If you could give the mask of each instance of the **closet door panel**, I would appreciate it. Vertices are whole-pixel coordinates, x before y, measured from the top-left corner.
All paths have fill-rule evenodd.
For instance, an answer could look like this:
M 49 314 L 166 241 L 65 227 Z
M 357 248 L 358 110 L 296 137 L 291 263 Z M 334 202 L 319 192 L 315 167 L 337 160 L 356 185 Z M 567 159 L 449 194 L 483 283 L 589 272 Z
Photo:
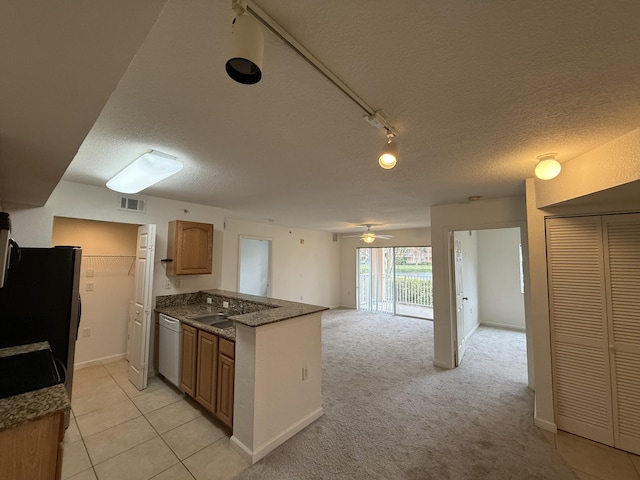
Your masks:
M 547 253 L 552 341 L 553 381 L 556 423 L 559 428 L 610 445 L 614 445 L 614 436 L 611 395 L 611 375 L 608 350 L 608 337 L 602 241 L 602 226 L 600 217 L 567 218 L 547 219 L 546 224 Z
M 617 447 L 640 454 L 640 214 L 604 215 L 603 222 L 605 242 L 604 255 L 607 283 L 606 288 L 609 301 L 608 310 L 610 343 L 609 348 L 612 382 L 615 443 Z

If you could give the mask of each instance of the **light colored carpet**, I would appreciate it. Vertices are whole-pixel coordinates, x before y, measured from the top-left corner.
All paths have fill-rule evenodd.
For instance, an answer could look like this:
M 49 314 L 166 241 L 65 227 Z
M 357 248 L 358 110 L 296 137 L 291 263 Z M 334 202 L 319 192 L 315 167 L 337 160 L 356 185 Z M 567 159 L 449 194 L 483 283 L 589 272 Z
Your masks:
M 527 389 L 525 335 L 519 332 L 482 327 L 471 338 L 462 366 L 454 370 L 444 370 L 433 366 L 433 325 L 430 321 L 365 313 L 352 310 L 332 310 L 323 315 L 323 396 L 324 416 L 237 477 L 243 480 L 358 479 L 536 479 L 573 480 L 577 478 L 533 424 L 533 393 Z

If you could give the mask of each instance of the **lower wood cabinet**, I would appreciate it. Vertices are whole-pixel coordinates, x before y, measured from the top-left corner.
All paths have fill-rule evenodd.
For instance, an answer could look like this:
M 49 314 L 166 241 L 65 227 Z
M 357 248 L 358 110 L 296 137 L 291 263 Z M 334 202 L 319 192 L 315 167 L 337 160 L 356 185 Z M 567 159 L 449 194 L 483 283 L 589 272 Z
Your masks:
M 216 417 L 226 425 L 232 429 L 233 417 L 234 389 L 235 363 L 235 343 L 220 337 L 219 342 L 219 350 L 217 370 L 217 377 L 216 408 L 215 413 Z
M 191 397 L 195 398 L 196 394 L 196 388 L 197 338 L 198 330 L 188 325 L 182 324 L 182 331 L 181 349 L 182 353 L 180 379 L 180 389 Z
M 200 330 L 198 333 L 197 375 L 196 386 L 196 400 L 208 410 L 215 413 L 217 371 L 218 349 L 218 337 L 205 331 Z
M 0 477 L 4 480 L 57 480 L 61 478 L 65 412 L 58 412 L 35 421 L 24 424 L 12 429 L 0 432 Z
M 235 342 L 218 336 L 212 333 L 182 324 L 182 358 L 180 384 L 181 390 L 196 400 L 224 424 L 232 430 L 233 422 L 234 385 L 235 371 Z

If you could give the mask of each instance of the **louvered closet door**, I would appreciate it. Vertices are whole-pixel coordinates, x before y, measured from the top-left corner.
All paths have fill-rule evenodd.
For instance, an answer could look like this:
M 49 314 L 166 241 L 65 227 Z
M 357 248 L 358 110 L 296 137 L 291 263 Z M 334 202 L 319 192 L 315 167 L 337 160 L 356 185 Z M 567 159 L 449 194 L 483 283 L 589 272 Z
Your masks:
M 612 413 L 610 367 L 609 363 L 601 221 L 600 217 L 552 218 L 546 220 L 547 255 L 549 283 L 554 397 L 556 423 L 559 428 L 593 440 L 614 446 L 614 435 Z
M 613 410 L 615 441 L 616 447 L 640 454 L 640 214 L 603 215 L 605 267 L 607 282 L 607 296 L 610 300 L 608 307 L 610 355 L 613 397 Z

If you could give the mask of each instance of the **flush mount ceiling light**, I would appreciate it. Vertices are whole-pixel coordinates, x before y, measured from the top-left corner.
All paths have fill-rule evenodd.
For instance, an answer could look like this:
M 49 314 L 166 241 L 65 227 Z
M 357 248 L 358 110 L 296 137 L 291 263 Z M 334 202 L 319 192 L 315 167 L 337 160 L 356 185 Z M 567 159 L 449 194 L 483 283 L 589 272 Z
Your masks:
M 264 41 L 260 27 L 256 22 L 246 21 L 255 19 L 316 70 L 366 113 L 364 119 L 369 123 L 377 128 L 383 128 L 397 136 L 397 132 L 381 109 L 375 110 L 310 52 L 256 4 L 250 0 L 232 0 L 232 8 L 237 16 L 234 22 L 234 39 L 233 50 L 225 67 L 228 74 L 235 81 L 245 84 L 256 84 L 262 77 L 262 62 Z M 397 143 L 393 140 L 388 140 L 387 144 L 395 144 L 395 157 L 397 161 Z M 394 168 L 395 162 L 390 166 L 384 166 L 380 159 L 379 164 L 386 169 Z
M 536 157 L 539 161 L 535 169 L 535 176 L 542 180 L 549 180 L 554 178 L 560 174 L 561 168 L 561 164 L 555 159 L 556 153 L 549 153 Z
M 176 157 L 157 151 L 151 151 L 141 156 L 122 170 L 105 184 L 110 189 L 122 193 L 137 193 L 160 181 L 165 179 L 181 170 L 183 167 L 182 163 L 176 160 Z

